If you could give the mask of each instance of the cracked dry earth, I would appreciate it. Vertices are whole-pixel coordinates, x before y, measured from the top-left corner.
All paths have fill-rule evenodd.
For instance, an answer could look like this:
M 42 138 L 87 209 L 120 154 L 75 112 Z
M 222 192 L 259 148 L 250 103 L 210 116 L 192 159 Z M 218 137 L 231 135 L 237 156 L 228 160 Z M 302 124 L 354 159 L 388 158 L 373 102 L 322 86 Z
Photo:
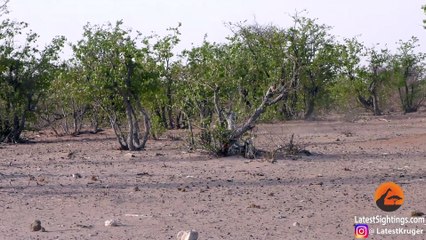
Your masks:
M 294 132 L 294 141 L 303 145 L 313 156 L 283 157 L 272 163 L 263 159 L 248 160 L 238 157 L 214 158 L 202 153 L 190 153 L 185 150 L 185 141 L 173 141 L 168 138 L 148 142 L 147 150 L 130 154 L 116 149 L 117 145 L 111 132 L 107 131 L 94 135 L 84 134 L 77 137 L 54 137 L 47 131 L 30 134 L 34 143 L 21 145 L 0 145 L 0 233 L 1 239 L 176 239 L 176 235 L 180 230 L 195 229 L 199 232 L 199 240 L 216 239 L 278 239 L 354 239 L 354 216 L 371 216 L 385 214 L 374 205 L 373 194 L 379 184 L 386 181 L 394 181 L 404 188 L 405 202 L 393 215 L 409 217 L 412 210 L 426 211 L 426 113 L 401 116 L 366 117 L 353 122 L 328 120 L 311 122 L 295 121 L 276 124 L 261 124 L 256 130 L 258 147 L 266 149 L 288 142 L 289 136 Z M 426 235 L 415 237 L 405 236 L 385 237 L 371 235 L 369 239 L 424 239 Z M 47 232 L 30 232 L 30 226 L 37 218 Z M 113 219 L 119 224 L 114 227 L 105 227 L 105 221 Z M 410 227 L 426 229 L 425 225 L 410 225 Z M 183 132 L 169 132 L 178 135 Z

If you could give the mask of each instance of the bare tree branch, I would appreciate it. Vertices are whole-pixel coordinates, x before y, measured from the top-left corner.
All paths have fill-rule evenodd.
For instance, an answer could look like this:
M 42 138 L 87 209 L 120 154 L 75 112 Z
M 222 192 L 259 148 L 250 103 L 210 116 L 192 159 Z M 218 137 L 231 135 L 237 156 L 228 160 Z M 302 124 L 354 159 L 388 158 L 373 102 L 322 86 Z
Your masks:
M 7 15 L 9 13 L 8 8 L 7 6 L 10 0 L 3 0 L 1 1 L 0 2 L 0 17 L 4 15 Z

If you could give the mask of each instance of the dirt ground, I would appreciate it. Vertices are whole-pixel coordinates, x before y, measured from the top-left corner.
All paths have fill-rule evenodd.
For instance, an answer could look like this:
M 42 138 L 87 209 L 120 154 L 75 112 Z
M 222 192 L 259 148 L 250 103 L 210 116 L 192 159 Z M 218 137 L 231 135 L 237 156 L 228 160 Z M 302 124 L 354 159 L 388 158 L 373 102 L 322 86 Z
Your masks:
M 408 115 L 389 115 L 378 117 L 362 117 L 353 122 L 334 120 L 305 122 L 293 121 L 276 124 L 262 124 L 257 129 L 257 147 L 268 148 L 288 142 L 289 137 L 293 132 L 295 142 L 303 145 L 313 156 L 282 157 L 275 164 L 263 159 L 248 160 L 240 157 L 215 158 L 200 152 L 191 153 L 186 150 L 184 141 L 175 139 L 179 132 L 169 132 L 162 140 L 148 142 L 147 150 L 130 154 L 124 151 L 115 150 L 117 145 L 112 133 L 107 131 L 95 135 L 86 134 L 76 137 L 53 137 L 48 131 L 31 134 L 34 143 L 21 145 L 0 145 L 0 239 L 146 239 L 153 240 L 176 239 L 177 232 L 187 229 L 198 230 L 200 240 L 215 239 L 278 239 L 354 239 L 354 216 L 387 215 L 377 207 L 373 199 L 374 192 L 381 182 L 394 181 L 404 189 L 405 197 L 403 207 L 388 215 L 408 218 L 413 210 L 426 211 L 426 112 Z M 383 236 L 371 235 L 368 239 L 426 239 L 426 234 L 418 236 Z M 30 232 L 30 225 L 36 219 L 40 219 L 47 232 Z M 115 219 L 120 226 L 106 228 L 105 220 Z M 424 224 L 406 224 L 407 228 L 426 229 Z

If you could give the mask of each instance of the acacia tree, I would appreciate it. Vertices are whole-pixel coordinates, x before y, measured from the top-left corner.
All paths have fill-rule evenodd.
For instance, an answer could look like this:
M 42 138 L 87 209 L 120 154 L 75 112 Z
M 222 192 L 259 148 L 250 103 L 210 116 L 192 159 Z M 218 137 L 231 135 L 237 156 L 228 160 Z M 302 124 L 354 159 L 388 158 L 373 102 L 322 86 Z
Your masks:
M 368 50 L 367 55 L 369 65 L 363 70 L 362 75 L 364 86 L 366 87 L 367 97 L 359 93 L 358 98 L 361 104 L 366 108 L 372 111 L 376 115 L 381 115 L 382 111 L 380 107 L 380 92 L 385 85 L 389 83 L 389 77 L 390 69 L 389 62 L 391 57 L 388 49 L 382 49 L 379 51 L 373 48 Z
M 353 94 L 356 95 L 359 102 L 364 108 L 370 110 L 375 115 L 381 115 L 382 113 L 380 106 L 380 98 L 385 87 L 390 83 L 389 79 L 391 70 L 390 62 L 391 56 L 388 49 L 384 49 L 378 50 L 374 48 L 366 48 L 355 39 L 348 39 L 345 44 L 341 46 L 341 53 L 339 59 L 342 65 L 340 72 L 343 76 L 348 78 L 353 91 Z M 365 66 L 361 64 L 361 58 L 364 58 L 368 65 Z
M 296 16 L 294 18 L 294 26 L 288 30 L 289 38 L 289 54 L 294 58 L 297 65 L 298 73 L 297 82 L 303 95 L 304 109 L 304 119 L 311 119 L 314 113 L 315 107 L 318 103 L 319 99 L 326 94 L 327 85 L 331 84 L 336 76 L 339 67 L 338 58 L 338 49 L 333 36 L 328 33 L 330 27 L 316 23 L 314 19 Z
M 0 141 L 17 143 L 22 141 L 21 134 L 26 127 L 28 118 L 36 111 L 37 105 L 42 98 L 46 96 L 46 90 L 54 76 L 58 66 L 59 53 L 65 41 L 65 37 L 58 37 L 42 50 L 37 49 L 35 42 L 39 36 L 31 31 L 27 30 L 28 24 L 21 22 L 16 22 L 9 20 L 4 20 L 0 26 L 0 121 Z M 24 38 L 24 43 L 20 45 L 22 38 Z
M 402 110 L 406 113 L 415 112 L 423 101 L 425 96 L 424 92 L 425 64 L 426 54 L 422 53 L 415 53 L 415 49 L 418 45 L 418 40 L 416 37 L 412 37 L 409 41 L 405 42 L 401 41 L 399 43 L 398 53 L 393 57 L 392 62 L 393 77 L 397 87 L 401 102 Z
M 179 87 L 180 94 L 178 94 L 179 99 L 179 107 L 184 113 L 190 126 L 192 126 L 192 122 L 196 120 L 196 124 L 201 130 L 199 139 L 201 145 L 218 154 L 225 155 L 226 149 L 222 148 L 222 141 L 218 139 L 219 135 L 215 134 L 223 129 L 220 118 L 218 125 L 214 119 L 215 109 L 215 104 L 219 108 L 218 97 L 218 93 L 224 93 L 219 87 L 223 85 L 223 81 L 228 81 L 224 86 L 229 86 L 230 80 L 224 76 L 222 78 L 224 63 L 224 46 L 209 43 L 205 40 L 201 47 L 195 47 L 190 50 L 183 53 L 187 60 Z
M 366 49 L 364 45 L 355 38 L 351 38 L 345 39 L 342 43 L 337 46 L 339 67 L 338 72 L 334 84 L 330 86 L 329 92 L 332 98 L 334 107 L 336 108 L 343 107 L 345 111 L 349 110 L 358 105 L 360 105 L 360 95 L 363 100 L 365 95 L 368 95 L 367 87 L 367 82 L 365 78 L 365 66 L 363 66 L 361 59 L 366 56 Z M 369 104 L 367 107 L 361 104 L 365 108 L 370 109 Z
M 45 126 L 50 126 L 57 135 L 68 134 L 77 135 L 81 133 L 85 117 L 91 117 L 93 129 L 93 132 L 97 133 L 99 126 L 98 111 L 91 93 L 87 91 L 82 91 L 87 83 L 82 67 L 75 63 L 73 59 L 63 63 L 61 67 L 57 72 L 56 76 L 52 81 L 48 89 L 49 95 L 43 102 L 40 107 L 38 112 L 41 119 L 46 123 Z M 62 127 L 62 132 L 58 132 L 58 127 Z
M 122 28 L 122 22 L 118 21 L 115 25 L 109 24 L 104 26 L 92 25 L 89 24 L 84 27 L 84 38 L 73 46 L 75 57 L 83 70 L 87 83 L 86 87 L 83 90 L 91 93 L 96 104 L 100 106 L 108 116 L 111 125 L 114 130 L 121 149 L 134 151 L 143 149 L 149 136 L 151 125 L 149 114 L 142 104 L 143 95 L 150 91 L 151 82 L 158 78 L 157 76 L 155 63 L 149 54 L 149 45 L 147 39 L 142 39 L 140 33 L 133 37 L 131 31 Z M 144 132 L 140 131 L 143 118 Z M 138 43 L 144 45 L 144 48 L 139 48 Z
M 285 99 L 294 88 L 296 64 L 292 57 L 287 57 L 285 34 L 277 28 L 270 26 L 265 27 L 257 25 L 249 26 L 239 24 L 234 26 L 234 36 L 230 37 L 230 42 L 226 44 L 212 44 L 206 41 L 201 47 L 194 48 L 186 53 L 187 61 L 184 76 L 184 80 L 190 93 L 186 95 L 191 108 L 195 113 L 194 118 L 198 119 L 201 131 L 200 138 L 202 144 L 207 145 L 211 151 L 219 155 L 233 155 L 241 152 L 247 157 L 254 157 L 253 146 L 251 139 L 243 136 L 249 131 L 255 127 L 256 123 L 267 110 L 268 108 Z
M 300 76 L 301 66 L 299 60 L 293 51 L 291 51 L 291 36 L 286 30 L 273 26 L 259 26 L 258 24 L 249 26 L 239 25 L 233 39 L 232 44 L 237 44 L 238 48 L 235 52 L 244 54 L 239 59 L 240 61 L 245 59 L 250 65 L 244 70 L 244 76 L 249 76 L 252 80 L 245 85 L 246 89 L 250 90 L 249 95 L 253 96 L 254 101 L 252 106 L 246 109 L 247 117 L 239 120 L 240 124 L 235 127 L 230 135 L 230 139 L 231 145 L 239 142 L 241 137 L 248 131 L 254 128 L 256 123 L 265 112 L 279 102 L 296 100 L 291 98 L 299 89 L 298 83 Z M 240 79 L 241 72 L 237 72 L 236 77 Z
M 274 80 L 279 79 L 283 79 L 291 75 L 297 67 L 296 65 L 294 70 L 290 62 L 292 61 L 288 52 L 288 36 L 286 30 L 272 25 L 264 26 L 257 24 L 247 25 L 239 23 L 230 26 L 235 35 L 230 38 L 235 54 L 233 60 L 235 70 L 234 78 L 238 80 L 238 93 L 240 104 L 244 109 L 243 116 L 248 116 L 254 106 L 260 104 L 264 95 L 264 89 L 267 89 Z M 288 94 L 296 97 L 290 99 L 297 101 L 297 94 L 294 91 Z M 292 87 L 296 89 L 297 79 L 297 75 L 295 75 L 295 80 Z M 275 108 L 271 114 L 275 118 Z M 293 115 L 293 111 L 288 111 L 289 115 Z M 291 104 L 296 103 L 292 100 Z M 286 98 L 285 102 L 289 101 Z
M 176 89 L 176 70 L 179 71 L 180 64 L 173 51 L 176 46 L 180 41 L 179 36 L 180 36 L 179 27 L 182 25 L 180 24 L 175 28 L 168 28 L 169 34 L 163 37 L 157 37 L 157 41 L 153 46 L 153 54 L 158 65 L 160 74 L 159 88 L 160 92 L 156 96 L 156 105 L 154 110 L 158 118 L 166 129 L 172 129 L 179 126 L 179 120 L 174 117 L 173 110 L 175 106 L 174 97 Z

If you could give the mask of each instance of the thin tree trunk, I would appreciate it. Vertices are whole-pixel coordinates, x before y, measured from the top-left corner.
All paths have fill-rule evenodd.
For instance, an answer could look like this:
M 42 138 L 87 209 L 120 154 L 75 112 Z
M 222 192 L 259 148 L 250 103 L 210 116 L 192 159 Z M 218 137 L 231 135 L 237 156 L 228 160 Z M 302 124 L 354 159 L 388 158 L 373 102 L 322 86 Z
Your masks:
M 193 149 L 195 146 L 195 140 L 193 130 L 191 119 L 190 120 L 189 116 L 187 116 L 188 126 L 190 133 L 190 145 Z
M 311 96 L 309 96 L 307 101 L 306 112 L 304 118 L 306 120 L 311 120 L 313 116 L 315 104 L 315 101 L 313 97 Z
M 382 114 L 380 109 L 379 106 L 379 100 L 376 92 L 374 92 L 372 96 L 373 109 L 374 115 L 378 116 Z
M 15 112 L 13 119 L 13 126 L 7 134 L 4 140 L 5 142 L 14 143 L 18 143 L 22 142 L 21 135 L 23 130 L 25 126 L 26 118 L 26 111 L 23 112 L 20 118 Z
M 98 111 L 94 105 L 92 110 L 93 114 L 93 115 L 91 119 L 92 125 L 92 130 L 93 128 L 92 132 L 95 134 L 98 133 L 100 129 L 99 128 L 99 116 Z
M 173 121 L 173 117 L 172 104 L 173 106 L 172 91 L 171 87 L 172 85 L 172 81 L 169 77 L 168 79 L 167 88 L 166 92 L 167 100 L 167 104 L 166 108 L 168 119 L 169 120 L 168 124 L 169 129 L 173 129 L 175 128 L 175 124 Z
M 128 130 L 129 132 L 127 136 L 127 140 L 128 150 L 133 151 L 137 150 L 135 145 L 134 144 L 135 131 L 134 126 L 134 121 L 133 112 L 130 101 L 129 97 L 125 95 L 124 97 L 123 95 L 126 111 L 126 115 L 128 126 Z
M 369 87 L 369 91 L 371 95 L 372 99 L 372 103 L 373 111 L 374 115 L 378 116 L 382 114 L 379 105 L 379 99 L 377 91 L 378 91 L 378 87 L 379 81 L 377 78 L 377 70 L 374 70 L 374 74 L 376 75 L 376 78 L 372 80 Z
M 167 129 L 167 122 L 165 118 L 164 120 L 164 116 L 163 118 L 161 107 L 156 107 L 154 113 L 155 111 L 155 113 L 159 119 L 163 127 Z
M 138 151 L 139 150 L 142 149 L 140 142 L 141 133 L 139 125 L 139 120 L 135 111 L 134 110 L 133 105 L 132 107 L 133 125 L 133 137 L 134 145 Z
M 163 124 L 164 122 L 164 127 L 167 129 L 169 129 L 169 123 L 167 119 L 167 113 L 166 113 L 167 111 L 165 106 L 161 107 L 161 117 Z
M 142 137 L 142 142 L 139 146 L 138 145 L 139 149 L 144 149 L 147 141 L 149 137 L 151 130 L 151 121 L 148 112 L 142 106 L 140 102 L 136 101 L 137 106 L 144 119 L 144 127 L 145 127 L 143 136 Z
M 124 136 L 118 123 L 117 122 L 117 117 L 114 112 L 113 115 L 108 114 L 109 116 L 111 127 L 112 127 L 122 150 L 128 150 L 128 146 L 126 142 L 126 140 Z
M 67 115 L 65 110 L 62 106 L 61 110 L 62 108 L 62 116 L 63 114 L 64 124 L 63 122 L 62 126 L 64 133 L 68 135 L 69 133 L 69 127 Z
M 176 117 L 176 129 L 180 129 L 185 127 L 183 121 L 182 111 L 179 111 Z

